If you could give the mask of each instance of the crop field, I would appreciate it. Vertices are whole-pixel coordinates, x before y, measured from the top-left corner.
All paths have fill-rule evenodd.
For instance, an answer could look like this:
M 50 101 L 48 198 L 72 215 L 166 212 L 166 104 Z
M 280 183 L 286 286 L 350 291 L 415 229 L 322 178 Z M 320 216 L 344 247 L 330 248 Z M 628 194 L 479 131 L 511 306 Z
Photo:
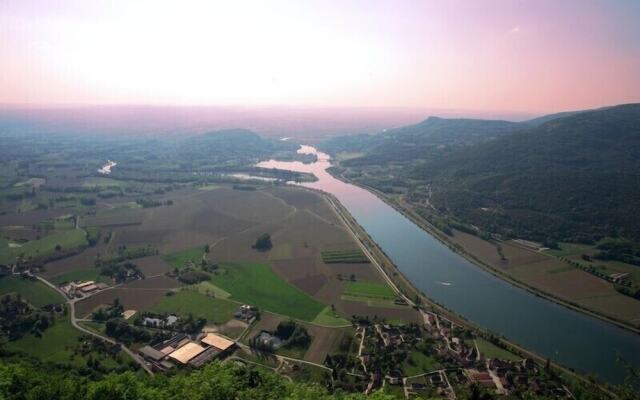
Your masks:
M 351 322 L 342 317 L 336 312 L 332 310 L 330 306 L 326 306 L 311 322 L 315 324 L 326 326 L 336 326 L 340 327 L 345 326 L 350 326 Z
M 264 264 L 251 263 L 243 264 L 224 264 L 211 279 L 214 284 L 231 294 L 232 299 L 259 306 L 264 309 L 277 313 L 308 321 L 312 320 L 323 310 L 325 306 L 299 289 L 285 281 L 272 271 L 270 267 Z
M 560 249 L 538 252 L 520 247 L 506 242 L 499 243 L 506 259 L 501 259 L 495 244 L 489 242 L 472 235 L 456 231 L 454 241 L 460 244 L 468 251 L 479 259 L 492 266 L 500 269 L 513 278 L 541 291 L 607 316 L 633 324 L 637 324 L 637 319 L 640 314 L 640 302 L 617 292 L 611 283 L 572 266 L 556 257 L 566 257 L 582 263 L 580 254 L 593 252 L 593 246 L 568 243 L 560 243 Z M 614 267 L 615 263 L 603 262 L 594 262 L 594 265 L 611 265 L 611 272 L 627 272 Z M 608 267 L 604 267 L 604 271 L 609 271 Z
M 548 258 L 544 261 L 521 266 L 508 270 L 509 274 L 515 278 L 546 292 L 582 306 L 612 317 L 633 323 L 640 313 L 640 302 L 632 298 L 617 292 L 611 283 L 590 274 L 577 268 L 566 268 L 570 265 L 558 259 Z
M 99 274 L 99 268 L 89 268 L 87 269 L 77 270 L 64 273 L 58 275 L 48 280 L 57 285 L 59 285 L 75 281 L 88 281 L 90 280 L 98 282 L 102 282 L 108 284 L 112 283 L 110 278 Z
M 179 315 L 183 318 L 190 314 L 196 317 L 205 318 L 209 323 L 222 324 L 233 318 L 233 314 L 238 308 L 240 304 L 226 300 L 207 296 L 197 291 L 189 290 L 180 290 L 173 295 L 163 297 L 152 309 L 152 311 L 162 313 L 171 313 Z
M 171 267 L 179 269 L 186 268 L 189 264 L 193 264 L 197 265 L 201 261 L 204 254 L 204 247 L 202 246 L 192 248 L 183 250 L 169 254 L 168 254 L 163 257 L 164 261 L 168 263 Z
M 119 299 L 124 308 L 139 311 L 149 310 L 157 304 L 160 300 L 164 298 L 169 289 L 137 288 L 127 288 L 117 287 L 119 288 L 108 289 L 100 292 L 86 299 L 80 301 L 76 303 L 76 313 L 78 318 L 83 318 L 89 315 L 99 307 L 112 304 L 116 298 Z
M 58 232 L 45 236 L 40 239 L 34 240 L 21 244 L 17 247 L 12 247 L 8 245 L 0 248 L 0 263 L 11 263 L 19 256 L 36 258 L 48 256 L 54 254 L 58 245 L 64 250 L 73 249 L 87 245 L 85 231 L 75 229 Z
M 367 256 L 359 249 L 353 249 L 351 250 L 322 251 L 321 255 L 323 262 L 328 263 L 368 263 L 370 262 Z
M 344 291 L 344 295 L 355 297 L 373 298 L 376 299 L 391 300 L 395 299 L 396 295 L 394 291 L 386 284 L 375 282 L 367 282 L 357 281 L 355 282 L 348 282 L 345 287 Z
M 35 307 L 41 307 L 46 305 L 63 303 L 65 301 L 60 294 L 38 281 L 26 279 L 14 276 L 6 276 L 0 279 L 0 295 L 4 295 L 12 293 L 19 294 L 26 300 Z

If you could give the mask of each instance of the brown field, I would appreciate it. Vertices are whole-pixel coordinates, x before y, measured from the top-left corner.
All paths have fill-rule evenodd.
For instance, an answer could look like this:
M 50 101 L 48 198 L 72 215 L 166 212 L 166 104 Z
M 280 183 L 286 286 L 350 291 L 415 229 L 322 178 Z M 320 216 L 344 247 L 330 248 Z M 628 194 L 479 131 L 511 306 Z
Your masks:
M 0 235 L 7 237 L 13 240 L 34 240 L 43 235 L 36 230 L 30 227 L 22 226 L 3 226 L 0 230 Z
M 142 273 L 148 278 L 153 276 L 165 274 L 171 270 L 171 266 L 163 260 L 161 256 L 149 256 L 151 257 L 146 257 L 135 260 L 135 263 Z
M 500 244 L 507 261 L 502 261 L 497 253 L 496 246 L 475 236 L 456 231 L 453 240 L 461 245 L 470 253 L 484 262 L 496 268 L 500 268 L 509 276 L 528 285 L 566 301 L 607 316 L 634 324 L 640 321 L 640 301 L 631 298 L 617 292 L 611 283 L 572 266 L 566 262 L 554 257 L 509 243 L 504 242 Z M 579 254 L 573 258 L 579 259 Z
M 98 251 L 98 247 L 94 247 L 92 248 L 88 248 L 76 255 L 48 263 L 45 266 L 45 271 L 41 274 L 46 278 L 51 277 L 65 273 L 84 269 L 95 268 L 95 261 Z
M 32 210 L 34 211 L 8 213 L 4 215 L 0 215 L 0 227 L 5 226 L 22 226 L 29 227 L 45 220 L 61 216 L 69 213 L 69 211 L 64 209 L 48 209 L 46 210 Z
M 98 307 L 105 305 L 112 304 L 117 297 L 123 305 L 125 309 L 132 309 L 142 311 L 150 309 L 170 290 L 166 289 L 148 289 L 144 290 L 140 289 L 136 290 L 124 288 L 116 288 L 103 291 L 86 299 L 76 303 L 76 314 L 78 318 L 83 318 L 87 316 Z
M 348 317 L 349 319 L 352 315 L 361 316 L 368 316 L 372 318 L 376 317 L 390 320 L 392 319 L 401 320 L 410 323 L 420 323 L 420 314 L 412 308 L 408 306 L 388 307 L 378 307 L 368 306 L 365 302 L 355 301 L 341 300 L 335 304 L 336 308 L 339 313 Z
M 307 325 L 307 330 L 314 339 L 304 356 L 304 360 L 321 364 L 323 364 L 327 355 L 330 352 L 335 350 L 340 341 L 344 336 L 352 333 L 353 328 L 328 328 L 311 325 Z

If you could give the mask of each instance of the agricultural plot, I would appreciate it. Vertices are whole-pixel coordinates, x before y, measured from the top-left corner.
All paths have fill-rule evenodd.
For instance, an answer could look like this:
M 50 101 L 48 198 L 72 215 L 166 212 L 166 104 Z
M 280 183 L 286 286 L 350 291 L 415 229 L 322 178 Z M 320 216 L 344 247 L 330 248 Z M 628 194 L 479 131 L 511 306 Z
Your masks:
M 164 261 L 168 263 L 171 267 L 179 269 L 185 268 L 189 265 L 198 265 L 203 258 L 204 252 L 204 247 L 202 246 L 192 248 L 183 250 L 169 254 L 163 257 Z
M 352 249 L 350 250 L 322 251 L 321 255 L 323 262 L 328 263 L 368 263 L 370 262 L 368 258 L 361 249 Z
M 233 318 L 233 313 L 238 309 L 239 304 L 234 302 L 205 295 L 197 291 L 187 290 L 180 290 L 173 295 L 163 297 L 152 309 L 153 312 L 176 314 L 184 318 L 190 314 L 196 317 L 205 318 L 209 323 L 222 324 Z
M 16 257 L 21 256 L 25 258 L 40 258 L 49 256 L 56 253 L 56 248 L 63 250 L 75 249 L 87 245 L 85 231 L 73 229 L 59 232 L 55 232 L 40 239 L 34 240 L 14 246 L 10 244 L 6 246 L 0 247 L 0 263 L 10 263 L 15 261 Z
M 19 294 L 26 300 L 35 307 L 42 307 L 51 304 L 59 304 L 65 301 L 61 295 L 41 282 L 24 278 L 13 276 L 6 276 L 0 279 L 0 296 L 12 293 L 15 294 Z
M 318 325 L 342 327 L 351 325 L 351 322 L 342 317 L 335 311 L 329 306 L 326 306 L 311 322 Z
M 91 358 L 98 361 L 100 365 L 108 369 L 114 369 L 128 364 L 130 359 L 121 352 L 114 357 L 109 357 L 103 354 L 93 351 L 84 355 L 79 354 L 75 351 L 81 344 L 81 338 L 84 334 L 72 327 L 68 319 L 64 319 L 60 318 L 39 337 L 29 334 L 15 341 L 9 342 L 6 345 L 7 350 L 30 356 L 35 358 L 43 362 L 52 362 L 63 365 L 70 365 L 76 367 L 85 367 L 88 360 Z
M 49 281 L 57 285 L 59 285 L 75 281 L 91 281 L 102 282 L 108 284 L 112 283 L 110 278 L 99 274 L 101 273 L 98 268 L 89 268 L 87 269 L 77 270 L 64 273 L 57 275 L 54 277 L 49 279 Z
M 257 263 L 246 263 L 244 264 L 223 264 L 211 279 L 214 284 L 231 294 L 232 299 L 255 305 L 267 310 L 277 313 L 308 321 L 312 320 L 326 307 L 299 289 L 283 280 L 266 265 Z
M 376 300 L 389 301 L 393 301 L 396 296 L 395 292 L 387 285 L 383 283 L 373 282 L 367 282 L 358 281 L 354 282 L 348 282 L 344 290 L 343 295 L 349 297 L 349 299 L 362 299 L 363 302 L 371 299 Z

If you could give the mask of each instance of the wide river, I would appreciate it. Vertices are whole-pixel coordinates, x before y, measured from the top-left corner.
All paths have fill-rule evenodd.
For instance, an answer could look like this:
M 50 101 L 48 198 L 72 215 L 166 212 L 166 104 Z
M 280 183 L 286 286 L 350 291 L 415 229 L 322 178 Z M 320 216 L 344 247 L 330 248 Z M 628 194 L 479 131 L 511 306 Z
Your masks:
M 591 373 L 613 383 L 622 383 L 626 369 L 616 360 L 618 355 L 640 368 L 640 335 L 633 333 L 551 302 L 516 287 L 488 273 L 454 252 L 367 190 L 341 181 L 330 175 L 325 169 L 331 166 L 329 156 L 309 146 L 302 146 L 298 153 L 309 153 L 318 155 L 318 161 L 311 164 L 270 160 L 259 163 L 259 167 L 280 169 L 312 173 L 317 177 L 318 181 L 302 185 L 332 194 L 340 201 L 411 282 L 432 299 L 481 326 L 503 335 L 513 342 L 582 372 Z

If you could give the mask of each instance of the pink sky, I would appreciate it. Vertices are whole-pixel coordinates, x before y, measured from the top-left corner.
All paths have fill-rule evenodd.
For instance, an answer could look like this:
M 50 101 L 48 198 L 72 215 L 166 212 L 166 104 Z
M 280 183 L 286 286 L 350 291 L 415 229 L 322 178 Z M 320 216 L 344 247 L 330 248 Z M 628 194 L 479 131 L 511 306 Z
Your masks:
M 25 104 L 108 104 L 218 105 L 262 106 L 266 105 L 429 108 L 540 113 L 640 101 L 640 1 L 545 0 L 525 1 L 426 1 L 344 1 L 184 1 L 0 0 L 0 103 Z

